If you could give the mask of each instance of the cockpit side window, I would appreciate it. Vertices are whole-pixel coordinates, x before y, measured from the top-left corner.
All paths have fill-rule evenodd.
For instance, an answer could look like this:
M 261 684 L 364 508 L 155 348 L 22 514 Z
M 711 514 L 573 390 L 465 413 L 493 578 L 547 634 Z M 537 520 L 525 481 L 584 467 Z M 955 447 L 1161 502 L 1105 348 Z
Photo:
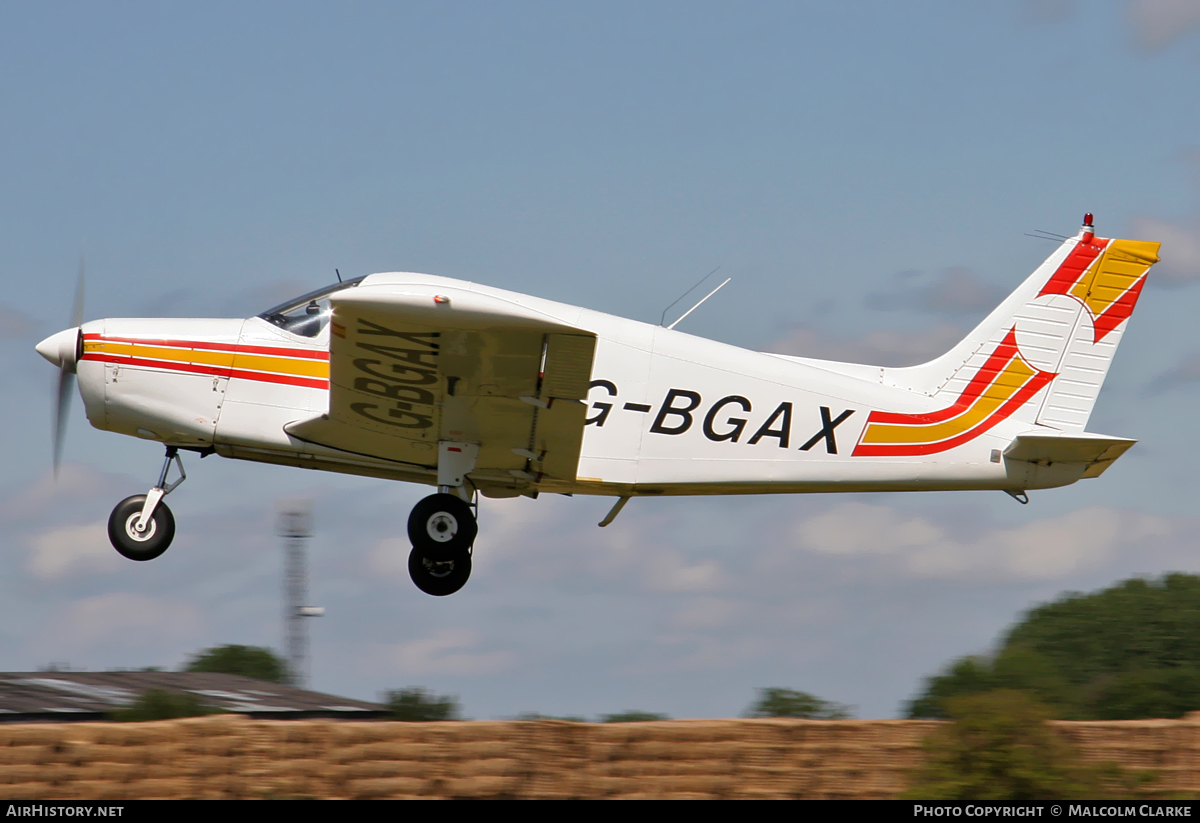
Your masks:
M 311 338 L 317 337 L 328 323 L 331 310 L 329 296 L 336 292 L 357 286 L 365 278 L 361 277 L 335 284 L 300 296 L 267 310 L 257 316 L 295 335 Z

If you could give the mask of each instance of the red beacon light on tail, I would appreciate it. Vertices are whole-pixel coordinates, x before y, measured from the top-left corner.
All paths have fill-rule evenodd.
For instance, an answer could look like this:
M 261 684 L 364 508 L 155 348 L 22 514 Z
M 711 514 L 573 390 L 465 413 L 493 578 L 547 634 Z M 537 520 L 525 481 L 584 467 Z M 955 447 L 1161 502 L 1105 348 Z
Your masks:
M 1090 243 L 1094 237 L 1094 227 L 1093 223 L 1094 219 L 1093 214 L 1089 212 L 1085 214 L 1083 222 L 1081 241 L 1085 243 Z

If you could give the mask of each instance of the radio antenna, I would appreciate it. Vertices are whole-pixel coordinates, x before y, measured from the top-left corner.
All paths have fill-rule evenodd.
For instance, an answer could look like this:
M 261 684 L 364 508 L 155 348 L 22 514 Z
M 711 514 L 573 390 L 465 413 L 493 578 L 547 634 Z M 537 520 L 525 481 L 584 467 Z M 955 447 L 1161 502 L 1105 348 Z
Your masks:
M 733 279 L 730 277 L 725 280 L 669 326 L 666 326 L 668 330 L 672 329 L 677 325 L 697 308 L 729 282 Z
M 667 313 L 673 307 L 681 301 L 721 268 L 721 266 L 718 266 L 702 278 L 693 286 L 686 291 L 678 298 L 665 308 L 660 319 L 660 326 L 666 326 L 665 321 L 665 317 Z M 698 302 L 696 305 L 672 324 L 672 327 L 681 320 L 689 313 L 697 307 L 700 304 Z M 713 293 L 711 293 L 699 302 L 702 302 L 707 299 Z

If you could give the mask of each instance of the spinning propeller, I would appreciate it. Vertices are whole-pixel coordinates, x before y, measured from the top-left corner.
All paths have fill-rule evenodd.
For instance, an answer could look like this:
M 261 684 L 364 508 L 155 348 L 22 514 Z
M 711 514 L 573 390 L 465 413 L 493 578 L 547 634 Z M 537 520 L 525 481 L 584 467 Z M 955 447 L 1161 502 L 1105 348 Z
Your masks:
M 85 271 L 84 261 L 81 256 L 79 272 L 70 319 L 71 327 L 50 336 L 36 346 L 37 352 L 59 368 L 53 432 L 53 465 L 56 478 L 60 464 L 65 433 L 75 381 L 77 363 L 82 353 L 82 330 Z

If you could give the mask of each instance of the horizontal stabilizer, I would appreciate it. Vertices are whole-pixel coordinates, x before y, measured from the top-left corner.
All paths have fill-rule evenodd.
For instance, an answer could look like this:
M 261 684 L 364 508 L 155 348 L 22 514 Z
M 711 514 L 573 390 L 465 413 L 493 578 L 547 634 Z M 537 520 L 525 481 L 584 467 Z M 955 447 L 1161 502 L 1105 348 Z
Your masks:
M 1082 432 L 1070 434 L 1026 433 L 1017 436 L 1002 454 L 1009 460 L 1017 460 L 1045 466 L 1064 463 L 1082 464 L 1088 467 L 1081 477 L 1096 477 L 1137 442 L 1136 440 Z

